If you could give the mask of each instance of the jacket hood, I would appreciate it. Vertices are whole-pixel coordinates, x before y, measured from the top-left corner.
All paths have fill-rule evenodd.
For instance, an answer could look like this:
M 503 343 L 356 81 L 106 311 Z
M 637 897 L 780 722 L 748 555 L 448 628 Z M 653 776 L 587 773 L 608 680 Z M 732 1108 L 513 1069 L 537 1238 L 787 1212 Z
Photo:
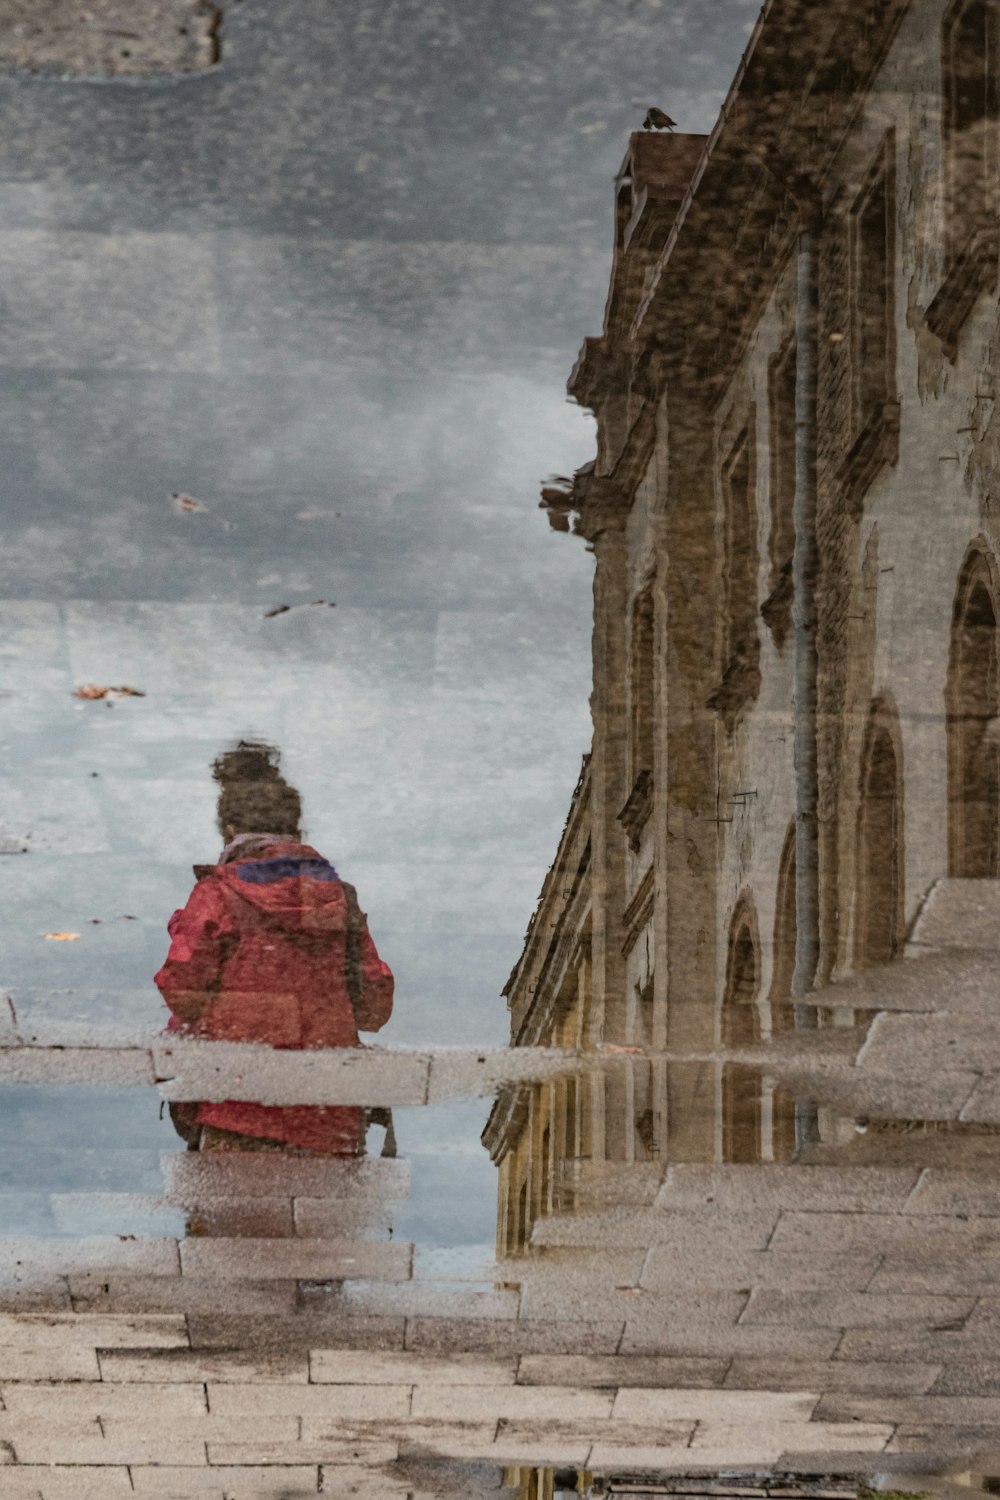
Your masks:
M 215 867 L 214 873 L 231 896 L 257 909 L 278 926 L 294 932 L 327 932 L 345 928 L 345 895 L 342 883 L 334 867 L 312 847 L 290 841 L 272 845 L 263 853 L 247 859 Z

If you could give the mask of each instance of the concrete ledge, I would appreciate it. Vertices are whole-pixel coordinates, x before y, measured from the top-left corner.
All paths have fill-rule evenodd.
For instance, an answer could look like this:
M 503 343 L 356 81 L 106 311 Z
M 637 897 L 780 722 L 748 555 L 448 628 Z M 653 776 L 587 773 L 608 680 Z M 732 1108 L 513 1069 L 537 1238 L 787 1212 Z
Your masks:
M 60 77 L 154 76 L 196 73 L 212 67 L 218 58 L 217 32 L 221 11 L 207 0 L 144 0 L 140 7 L 131 0 L 88 0 L 87 6 L 67 5 L 64 0 L 3 0 L 0 12 L 0 70 L 51 74 Z

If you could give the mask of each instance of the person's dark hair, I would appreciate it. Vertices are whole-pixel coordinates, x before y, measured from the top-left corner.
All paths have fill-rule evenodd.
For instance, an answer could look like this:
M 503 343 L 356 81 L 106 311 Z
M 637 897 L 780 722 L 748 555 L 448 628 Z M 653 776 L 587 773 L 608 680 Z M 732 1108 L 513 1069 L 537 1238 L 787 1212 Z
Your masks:
M 240 740 L 234 748 L 220 754 L 214 762 L 212 774 L 220 786 L 217 808 L 217 824 L 226 844 L 239 833 L 266 832 L 301 841 L 301 799 L 297 790 L 284 779 L 279 768 L 280 754 L 277 748 L 262 742 Z

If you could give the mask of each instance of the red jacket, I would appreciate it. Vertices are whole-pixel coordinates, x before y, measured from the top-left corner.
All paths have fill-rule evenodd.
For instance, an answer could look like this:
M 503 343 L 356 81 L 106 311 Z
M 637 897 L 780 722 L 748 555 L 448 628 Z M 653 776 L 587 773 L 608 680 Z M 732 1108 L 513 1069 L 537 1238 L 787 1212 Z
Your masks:
M 392 1011 L 393 975 L 378 955 L 352 887 L 341 882 L 332 867 L 310 846 L 289 842 L 269 847 L 263 855 L 205 870 L 186 903 L 169 921 L 170 951 L 154 980 L 172 1012 L 168 1029 L 215 1040 L 253 1041 L 280 1048 L 358 1047 L 358 1029 L 375 1031 L 385 1024 Z M 275 1107 L 237 1101 L 198 1104 L 197 1123 L 324 1151 L 358 1150 L 362 1113 L 354 1106 Z

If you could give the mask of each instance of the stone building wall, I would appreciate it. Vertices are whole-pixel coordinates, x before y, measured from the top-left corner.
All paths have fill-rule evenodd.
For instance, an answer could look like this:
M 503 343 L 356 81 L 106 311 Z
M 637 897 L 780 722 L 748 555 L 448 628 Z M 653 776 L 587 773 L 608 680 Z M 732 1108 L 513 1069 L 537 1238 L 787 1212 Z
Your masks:
M 617 239 L 604 335 L 586 341 L 569 389 L 598 416 L 598 456 L 563 497 L 546 492 L 551 517 L 586 536 L 595 552 L 594 755 L 591 795 L 593 1004 L 585 1042 L 689 1050 L 742 1044 L 791 1027 L 796 923 L 796 644 L 792 577 L 798 232 L 815 211 L 818 264 L 816 607 L 820 982 L 897 955 L 932 883 L 945 875 L 1000 875 L 1000 607 L 996 495 L 1000 442 L 994 383 L 1000 337 L 996 224 L 1000 211 L 1000 61 L 993 8 L 976 0 L 898 0 L 841 6 L 801 92 L 779 63 L 806 14 L 798 0 L 772 5 L 686 200 L 676 182 L 657 222 L 645 223 L 633 200 L 642 172 L 692 166 L 693 138 L 634 139 L 617 185 Z M 633 1072 L 621 1097 L 604 1095 L 594 1153 L 625 1161 L 680 1151 L 690 1161 L 751 1149 L 764 1157 L 793 1149 L 786 1107 L 768 1084 L 752 1108 L 752 1146 L 733 1144 L 740 1083 L 729 1066 L 676 1061 Z M 969 102 L 968 57 L 992 59 L 982 122 L 954 124 Z

